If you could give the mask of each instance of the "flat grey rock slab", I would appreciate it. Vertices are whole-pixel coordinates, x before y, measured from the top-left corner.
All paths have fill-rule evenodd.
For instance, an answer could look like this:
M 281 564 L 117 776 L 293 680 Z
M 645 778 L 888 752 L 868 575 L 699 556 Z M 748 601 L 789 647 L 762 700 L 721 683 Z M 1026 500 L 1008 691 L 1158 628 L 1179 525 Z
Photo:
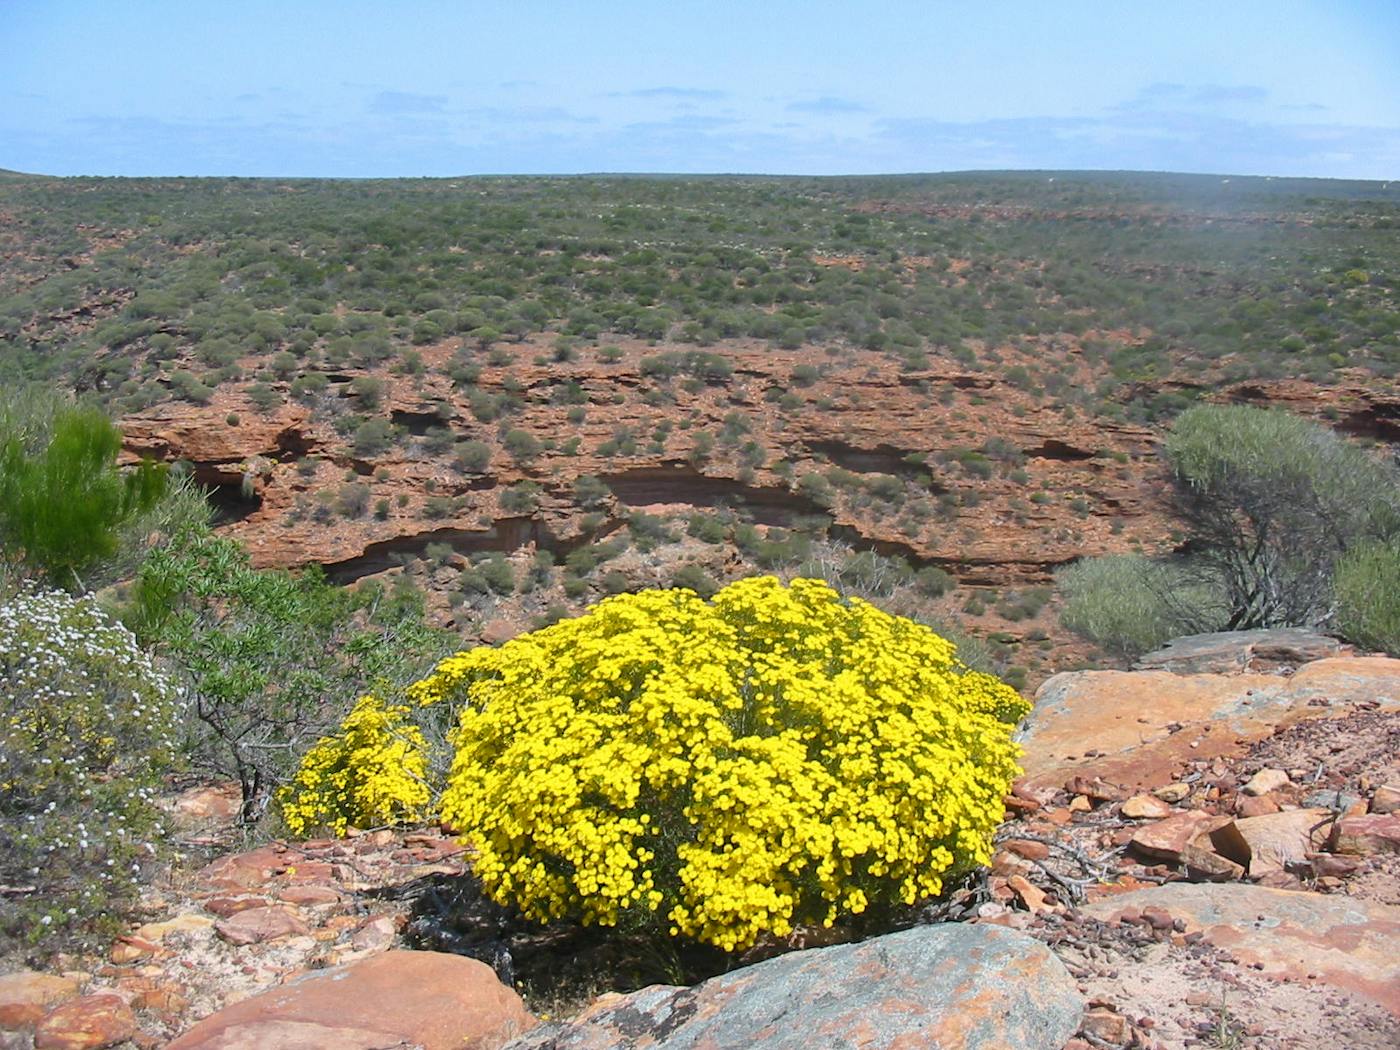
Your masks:
M 1181 674 L 1223 674 L 1290 670 L 1310 662 L 1339 654 L 1344 646 L 1336 639 L 1302 628 L 1275 628 L 1193 635 L 1174 639 L 1162 648 L 1140 658 L 1133 667 L 1138 670 L 1163 670 Z
M 628 995 L 603 997 L 572 1022 L 544 1024 L 509 1043 L 506 1050 L 890 1050 L 969 1050 L 1015 1047 L 1019 1050 L 1059 1050 L 1077 1031 L 1085 1005 L 1073 977 L 1043 944 L 1023 934 L 997 926 L 948 924 L 918 927 L 863 942 L 794 952 L 685 988 L 656 985 Z

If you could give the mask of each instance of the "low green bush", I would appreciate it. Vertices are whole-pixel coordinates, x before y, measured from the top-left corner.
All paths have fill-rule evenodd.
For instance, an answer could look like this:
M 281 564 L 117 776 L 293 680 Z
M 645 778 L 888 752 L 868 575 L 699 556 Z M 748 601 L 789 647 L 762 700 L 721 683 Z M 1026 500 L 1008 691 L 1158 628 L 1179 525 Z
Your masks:
M 1069 565 L 1055 575 L 1065 601 L 1062 618 L 1064 625 L 1113 653 L 1129 658 L 1151 650 L 1179 635 L 1223 628 L 1226 615 L 1222 596 L 1190 576 L 1179 566 L 1134 554 L 1086 559 Z
M 1338 629 L 1349 640 L 1372 649 L 1400 655 L 1400 543 L 1371 542 L 1355 546 L 1343 556 L 1337 565 L 1335 581 Z

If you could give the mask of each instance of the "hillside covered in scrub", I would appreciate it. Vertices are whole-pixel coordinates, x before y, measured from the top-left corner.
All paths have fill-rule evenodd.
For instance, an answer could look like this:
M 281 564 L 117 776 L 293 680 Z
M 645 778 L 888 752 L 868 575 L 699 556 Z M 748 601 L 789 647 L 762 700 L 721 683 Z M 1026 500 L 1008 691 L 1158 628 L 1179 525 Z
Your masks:
M 1400 437 L 1399 199 L 1380 183 L 1168 175 L 1031 172 L 843 179 L 604 177 L 357 181 L 8 178 L 0 187 L 0 379 L 41 381 L 99 400 L 120 423 L 129 455 L 186 463 L 215 499 L 223 532 L 245 544 L 256 566 L 322 565 L 338 583 L 393 571 L 426 591 L 433 618 L 462 636 L 497 640 L 620 591 L 677 582 L 705 592 L 756 570 L 820 576 L 948 629 L 977 636 L 986 664 L 1028 682 L 1093 655 L 1059 629 L 1050 582 L 1054 568 L 1090 554 L 1170 551 L 1186 539 L 1166 500 L 1167 474 L 1156 453 L 1162 426 L 1199 398 L 1288 407 L 1368 442 Z
M 1393 1046 L 1400 1017 L 1400 765 L 1400 310 L 1400 206 L 1385 184 L 1029 173 L 870 179 L 508 178 L 383 182 L 6 178 L 0 192 L 0 938 L 0 1041 L 20 1047 L 479 1046 L 500 1050 L 715 1045 L 1011 1046 L 1060 1050 L 1306 1045 Z

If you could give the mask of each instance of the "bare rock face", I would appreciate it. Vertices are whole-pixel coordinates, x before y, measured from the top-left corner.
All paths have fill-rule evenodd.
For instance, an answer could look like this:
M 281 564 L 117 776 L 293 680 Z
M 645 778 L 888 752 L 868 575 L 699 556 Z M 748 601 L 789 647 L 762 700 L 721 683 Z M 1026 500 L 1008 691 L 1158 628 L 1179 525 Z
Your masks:
M 839 466 L 857 476 L 913 478 L 919 471 L 909 458 L 981 449 L 990 441 L 1021 465 L 1030 482 L 966 473 L 954 464 L 918 488 L 933 494 L 964 488 L 978 492 L 978 508 L 952 509 L 963 529 L 930 520 L 917 528 L 847 500 L 833 510 L 835 532 L 945 566 L 966 582 L 981 584 L 1044 582 L 1055 566 L 1092 552 L 1164 541 L 1169 531 L 1159 493 L 1144 475 L 1123 465 L 1150 455 L 1156 439 L 1149 428 L 1107 420 L 1072 419 L 1028 411 L 1034 399 L 999 377 L 944 367 L 910 373 L 888 359 L 824 363 L 829 374 L 807 392 L 812 404 L 786 417 L 765 394 L 788 389 L 792 369 L 811 362 L 811 351 L 776 351 L 765 343 L 737 339 L 721 348 L 739 378 L 729 386 L 671 389 L 675 404 L 648 404 L 641 396 L 640 360 L 658 350 L 637 340 L 618 339 L 625 356 L 617 365 L 588 360 L 530 364 L 548 348 L 529 340 L 516 346 L 513 364 L 484 367 L 476 387 L 493 396 L 511 389 L 520 401 L 514 424 L 545 444 L 539 456 L 521 461 L 501 448 L 497 425 L 475 419 L 466 394 L 443 373 L 455 343 L 422 348 L 430 373 L 411 379 L 378 372 L 385 389 L 379 414 L 416 435 L 441 425 L 454 436 L 492 445 L 488 464 L 473 472 L 456 469 L 450 452 L 426 454 L 404 442 L 368 453 L 337 432 L 330 418 L 289 402 L 264 415 L 234 383 L 221 387 L 209 405 L 166 403 L 122 419 L 127 455 L 190 461 L 200 482 L 233 488 L 245 479 L 256 495 L 228 527 L 260 567 L 325 564 L 335 577 L 352 579 L 383 570 L 391 553 L 421 552 L 428 543 L 450 542 L 460 552 L 510 551 L 530 542 L 548 545 L 577 536 L 580 511 L 571 486 L 580 475 L 600 476 L 617 495 L 612 511 L 700 508 L 731 504 L 749 509 L 764 526 L 821 510 L 796 485 L 801 474 Z M 756 441 L 773 454 L 768 464 L 749 470 L 723 448 L 699 463 L 691 448 L 695 434 L 720 429 L 731 412 L 744 416 Z M 318 492 L 340 486 L 351 471 L 391 506 L 385 514 L 316 519 L 306 512 Z M 679 416 L 694 416 L 692 432 L 618 456 L 598 452 L 621 426 L 647 433 Z M 519 517 L 502 510 L 500 493 L 521 480 L 542 486 L 539 508 Z M 573 423 L 551 396 L 560 382 L 575 384 L 590 397 L 586 422 Z M 969 414 L 938 399 L 973 390 L 988 402 Z M 1033 482 L 1066 497 L 1033 505 L 1023 500 Z M 358 370 L 338 376 L 332 393 L 344 399 Z M 453 509 L 428 513 L 429 487 Z M 1077 497 L 1103 509 L 1101 517 L 1074 510 Z
M 1234 674 L 1247 671 L 1268 672 L 1294 668 L 1310 662 L 1339 654 L 1343 647 L 1336 639 L 1301 628 L 1275 628 L 1184 636 L 1173 640 L 1162 648 L 1140 658 L 1134 665 L 1136 670 L 1164 670 L 1182 674 Z
M 308 411 L 300 405 L 284 405 L 268 416 L 255 412 L 240 412 L 234 425 L 226 407 L 167 403 L 122 419 L 123 443 L 130 459 L 146 457 L 161 461 L 183 459 L 195 465 L 197 478 L 207 483 L 238 482 L 254 458 L 285 459 L 313 451 L 318 443 L 312 434 Z
M 1304 664 L 1291 675 L 1259 674 L 1178 674 L 1167 671 L 1085 671 L 1057 674 L 1043 683 L 1020 739 L 1026 751 L 1021 792 L 1061 787 L 1072 775 L 1087 774 L 1140 791 L 1168 785 L 1185 762 L 1229 753 L 1303 719 L 1341 715 L 1362 704 L 1386 710 L 1400 709 L 1400 659 L 1381 657 L 1333 657 Z
M 133 1011 L 123 998 L 114 993 L 101 993 L 70 1000 L 47 1015 L 36 1028 L 34 1042 L 35 1050 L 97 1050 L 123 1043 L 137 1032 L 137 1024 Z
M 223 783 L 194 787 L 163 803 L 178 828 L 183 831 L 200 831 L 230 824 L 237 818 L 241 807 L 240 791 L 237 783 Z
M 1400 941 L 1400 907 L 1333 896 L 1239 884 L 1222 885 L 1173 883 L 1126 893 L 1084 907 L 1085 914 L 1109 921 L 1158 907 L 1183 924 L 1186 934 L 1200 933 L 1204 940 L 1270 977 L 1306 982 L 1319 981 L 1367 998 L 1400 1016 L 1400 957 L 1394 949 Z
M 654 986 L 629 995 L 604 997 L 573 1022 L 543 1025 L 509 1044 L 508 1050 L 639 1050 L 644 1047 L 689 1050 L 728 1048 L 751 1050 L 810 1050 L 815 1047 L 871 1050 L 1016 1047 L 1020 1050 L 1059 1050 L 1079 1027 L 1085 1004 L 1063 964 L 1037 940 L 995 926 L 945 925 L 920 927 L 863 942 L 791 953 L 688 988 Z
M 499 983 L 490 967 L 465 957 L 433 952 L 390 951 L 348 966 L 306 974 L 270 991 L 233 1004 L 206 1018 L 169 1045 L 170 1050 L 263 1050 L 274 1046 L 299 1050 L 375 1050 L 390 1046 L 418 1046 L 428 1050 L 495 1050 L 535 1024 L 516 994 Z
M 1400 813 L 1393 812 L 1384 814 L 1375 813 L 1343 817 L 1336 825 L 1334 848 L 1337 852 L 1364 856 L 1381 853 L 1400 854 Z
M 78 983 L 62 976 L 31 971 L 20 971 L 0 976 L 0 1030 L 11 1030 L 32 1027 L 52 1008 L 77 995 Z

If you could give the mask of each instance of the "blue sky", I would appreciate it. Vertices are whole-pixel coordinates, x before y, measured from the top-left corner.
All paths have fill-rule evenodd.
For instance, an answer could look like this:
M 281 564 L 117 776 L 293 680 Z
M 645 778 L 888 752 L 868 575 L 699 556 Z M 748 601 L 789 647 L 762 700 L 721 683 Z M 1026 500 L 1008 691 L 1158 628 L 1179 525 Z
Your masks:
M 477 173 L 670 172 L 867 173 L 1002 168 L 1098 168 L 1400 179 L 1400 0 L 1255 0 L 890 2 L 629 0 L 478 2 L 264 0 L 0 0 L 0 167 L 62 175 L 441 176 Z

